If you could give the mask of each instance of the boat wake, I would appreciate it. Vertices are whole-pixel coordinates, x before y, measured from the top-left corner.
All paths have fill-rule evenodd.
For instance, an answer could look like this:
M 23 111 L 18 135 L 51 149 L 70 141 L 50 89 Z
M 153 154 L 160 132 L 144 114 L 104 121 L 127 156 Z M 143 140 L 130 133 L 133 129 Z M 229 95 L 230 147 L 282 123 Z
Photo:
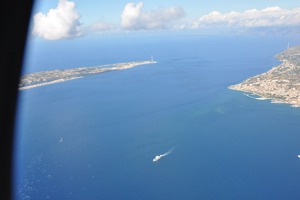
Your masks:
M 170 154 L 175 150 L 175 147 L 172 148 L 166 152 L 166 153 L 155 156 L 155 159 L 154 157 L 153 162 L 159 161 L 161 158 Z

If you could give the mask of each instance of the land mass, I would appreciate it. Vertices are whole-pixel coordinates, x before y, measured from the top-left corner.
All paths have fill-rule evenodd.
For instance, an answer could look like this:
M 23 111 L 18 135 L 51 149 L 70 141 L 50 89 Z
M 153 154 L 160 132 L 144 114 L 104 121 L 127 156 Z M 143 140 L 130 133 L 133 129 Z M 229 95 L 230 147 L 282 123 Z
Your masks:
M 145 64 L 153 64 L 157 62 L 152 60 L 146 60 L 148 61 L 129 62 L 125 63 L 121 63 L 91 67 L 84 67 L 71 69 L 61 70 L 56 70 L 40 72 L 35 73 L 27 74 L 22 77 L 21 78 L 19 86 L 19 90 L 24 90 L 42 86 L 56 83 L 63 82 L 69 80 L 80 78 L 105 72 L 116 70 L 122 70 Z
M 239 84 L 229 86 L 229 89 L 241 91 L 250 93 L 261 97 L 256 99 L 270 99 L 274 103 L 284 103 L 289 104 L 294 107 L 300 107 L 300 45 L 288 48 L 284 51 L 276 55 L 275 57 L 280 60 L 282 64 L 273 68 L 267 72 L 250 78 L 246 80 Z

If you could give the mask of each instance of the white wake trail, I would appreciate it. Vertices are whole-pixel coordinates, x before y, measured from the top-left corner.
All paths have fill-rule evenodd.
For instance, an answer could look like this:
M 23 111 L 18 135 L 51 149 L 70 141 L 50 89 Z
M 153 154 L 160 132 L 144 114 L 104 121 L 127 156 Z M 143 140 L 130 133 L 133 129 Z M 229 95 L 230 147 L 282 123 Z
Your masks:
M 155 159 L 154 157 L 153 162 L 155 162 L 161 159 L 161 158 L 170 154 L 174 151 L 175 147 L 172 148 L 166 152 L 166 153 L 155 156 Z

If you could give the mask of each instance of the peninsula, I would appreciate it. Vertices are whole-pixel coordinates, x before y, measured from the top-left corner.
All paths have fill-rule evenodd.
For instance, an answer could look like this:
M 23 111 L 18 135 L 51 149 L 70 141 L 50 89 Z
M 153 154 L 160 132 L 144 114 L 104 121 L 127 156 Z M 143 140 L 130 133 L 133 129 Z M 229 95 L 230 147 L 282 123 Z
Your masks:
M 61 70 L 56 70 L 40 72 L 35 73 L 27 74 L 22 77 L 21 78 L 19 86 L 19 90 L 24 90 L 42 86 L 62 82 L 69 80 L 80 78 L 105 72 L 116 70 L 122 70 L 145 64 L 153 64 L 157 62 L 152 59 L 150 60 L 134 62 L 120 63 L 115 64 L 98 66 L 90 67 L 83 67 L 71 69 Z
M 275 57 L 280 60 L 282 64 L 273 68 L 267 72 L 250 78 L 246 80 L 239 84 L 229 86 L 229 89 L 241 91 L 249 93 L 260 96 L 259 100 L 270 99 L 274 103 L 284 103 L 289 104 L 294 107 L 300 107 L 300 45 L 288 48 L 284 51 L 276 55 Z

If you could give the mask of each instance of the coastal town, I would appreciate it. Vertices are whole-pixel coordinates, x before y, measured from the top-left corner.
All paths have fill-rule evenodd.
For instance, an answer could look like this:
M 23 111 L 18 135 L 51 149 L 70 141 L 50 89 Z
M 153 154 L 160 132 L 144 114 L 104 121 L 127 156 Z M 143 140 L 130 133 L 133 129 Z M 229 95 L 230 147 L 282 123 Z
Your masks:
M 122 70 L 131 68 L 137 66 L 147 64 L 153 64 L 157 62 L 152 59 L 150 60 L 135 62 L 118 63 L 116 64 L 106 65 L 91 67 L 84 67 L 62 70 L 55 70 L 49 71 L 39 72 L 28 74 L 27 74 L 22 77 L 21 78 L 19 86 L 19 90 L 23 90 L 51 84 L 57 83 L 84 77 L 110 71 L 117 70 Z
M 288 48 L 284 51 L 276 56 L 282 63 L 282 64 L 273 68 L 267 72 L 250 78 L 246 80 L 239 84 L 229 86 L 229 89 L 241 91 L 259 96 L 261 96 L 256 99 L 270 99 L 274 103 L 284 103 L 289 104 L 293 107 L 300 107 L 300 45 L 298 46 Z

